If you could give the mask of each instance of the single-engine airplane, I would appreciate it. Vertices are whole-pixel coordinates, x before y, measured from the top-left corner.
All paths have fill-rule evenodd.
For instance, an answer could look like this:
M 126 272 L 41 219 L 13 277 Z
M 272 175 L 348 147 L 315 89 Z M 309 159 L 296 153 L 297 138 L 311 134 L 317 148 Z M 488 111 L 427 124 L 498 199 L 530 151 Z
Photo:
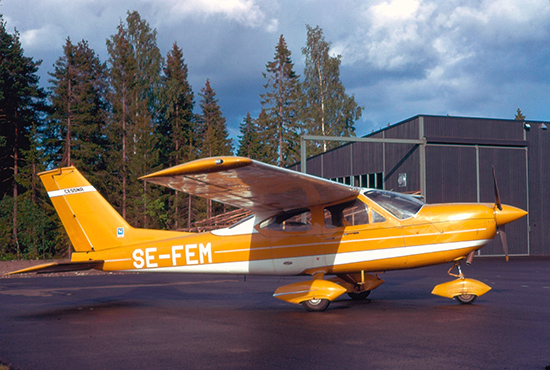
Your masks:
M 476 251 L 488 243 L 499 232 L 504 236 L 504 225 L 526 215 L 524 210 L 501 204 L 495 179 L 496 204 L 426 204 L 413 196 L 387 191 L 353 187 L 241 157 L 212 157 L 193 161 L 141 177 L 142 180 L 252 211 L 252 215 L 230 227 L 202 233 L 142 229 L 131 227 L 82 175 L 72 166 L 40 173 L 40 177 L 75 249 L 70 262 L 56 262 L 32 267 L 10 273 L 75 271 L 94 268 L 105 271 L 120 271 L 276 275 L 307 275 L 312 279 L 279 287 L 272 295 L 284 301 L 302 305 L 309 311 L 322 311 L 339 296 L 346 292 L 352 299 L 363 299 L 384 281 L 377 276 L 381 272 L 448 263 L 452 264 L 449 274 L 458 278 L 436 286 L 432 293 L 468 304 L 491 289 L 483 283 L 463 276 L 459 263 L 465 259 L 470 263 Z M 504 251 L 508 259 L 506 240 L 503 236 Z M 456 266 L 459 274 L 450 273 Z

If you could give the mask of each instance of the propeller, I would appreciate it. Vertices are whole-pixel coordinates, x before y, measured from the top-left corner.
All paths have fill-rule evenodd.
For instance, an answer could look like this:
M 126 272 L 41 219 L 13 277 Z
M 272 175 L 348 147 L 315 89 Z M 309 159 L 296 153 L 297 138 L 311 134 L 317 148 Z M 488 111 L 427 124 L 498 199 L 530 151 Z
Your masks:
M 500 211 L 502 211 L 502 205 L 500 199 L 498 187 L 496 178 L 495 169 L 494 165 L 492 165 L 492 170 L 494 187 L 495 199 L 495 204 Z
M 498 232 L 500 236 L 506 260 L 507 261 L 509 260 L 508 251 L 508 247 L 505 229 L 505 225 L 500 225 L 502 226 L 497 225 Z M 495 169 L 494 164 L 492 167 L 493 181 L 494 185 L 495 201 L 495 205 L 499 211 L 503 210 L 501 202 L 496 178 Z

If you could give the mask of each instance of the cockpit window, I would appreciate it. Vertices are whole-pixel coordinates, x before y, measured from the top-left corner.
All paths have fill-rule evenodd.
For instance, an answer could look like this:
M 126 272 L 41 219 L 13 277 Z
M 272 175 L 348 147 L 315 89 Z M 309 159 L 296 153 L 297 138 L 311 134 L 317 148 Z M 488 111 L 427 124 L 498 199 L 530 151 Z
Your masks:
M 378 190 L 370 190 L 365 193 L 366 196 L 397 218 L 403 220 L 412 217 L 418 213 L 425 203 L 418 199 L 410 195 Z
M 310 230 L 312 223 L 311 211 L 308 209 L 299 209 L 278 214 L 267 219 L 261 222 L 259 226 L 261 229 L 292 232 L 300 232 Z

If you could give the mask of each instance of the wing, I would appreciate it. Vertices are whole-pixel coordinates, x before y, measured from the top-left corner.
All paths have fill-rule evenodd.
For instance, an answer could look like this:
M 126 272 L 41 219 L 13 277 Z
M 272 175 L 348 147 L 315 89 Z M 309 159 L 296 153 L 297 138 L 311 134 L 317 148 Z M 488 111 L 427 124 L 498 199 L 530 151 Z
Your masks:
M 285 169 L 242 157 L 213 157 L 193 161 L 141 177 L 143 180 L 195 195 L 207 198 L 223 203 L 257 212 L 264 211 L 285 210 L 305 207 L 349 199 L 359 194 L 359 189 L 295 171 Z

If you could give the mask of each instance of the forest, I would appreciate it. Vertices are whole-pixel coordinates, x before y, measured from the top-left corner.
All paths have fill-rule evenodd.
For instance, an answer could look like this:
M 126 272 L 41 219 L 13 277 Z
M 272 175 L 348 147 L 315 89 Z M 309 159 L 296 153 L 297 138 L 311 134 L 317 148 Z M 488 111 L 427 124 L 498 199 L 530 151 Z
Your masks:
M 264 91 L 259 97 L 259 116 L 244 112 L 237 145 L 231 139 L 214 88 L 216 81 L 206 80 L 196 97 L 188 80 L 189 71 L 181 48 L 176 41 L 164 57 L 156 44 L 156 31 L 135 11 L 129 11 L 106 42 L 108 58 L 103 62 L 85 40 L 74 43 L 69 36 L 49 76 L 48 87 L 40 87 L 38 73 L 41 62 L 25 56 L 18 33 L 9 34 L 1 14 L 0 23 L 0 260 L 68 257 L 71 250 L 70 242 L 37 175 L 44 170 L 74 165 L 132 226 L 161 229 L 191 229 L 197 221 L 228 211 L 224 205 L 136 180 L 139 176 L 199 158 L 222 155 L 240 155 L 284 167 L 299 161 L 300 135 L 355 136 L 354 123 L 361 117 L 362 109 L 346 91 L 340 79 L 341 57 L 329 55 L 330 43 L 326 41 L 321 28 L 307 25 L 307 41 L 301 51 L 306 61 L 301 77 L 297 73 L 284 37 L 280 35 L 272 60 L 266 62 Z M 335 143 L 321 142 L 308 145 L 308 156 L 329 150 Z

